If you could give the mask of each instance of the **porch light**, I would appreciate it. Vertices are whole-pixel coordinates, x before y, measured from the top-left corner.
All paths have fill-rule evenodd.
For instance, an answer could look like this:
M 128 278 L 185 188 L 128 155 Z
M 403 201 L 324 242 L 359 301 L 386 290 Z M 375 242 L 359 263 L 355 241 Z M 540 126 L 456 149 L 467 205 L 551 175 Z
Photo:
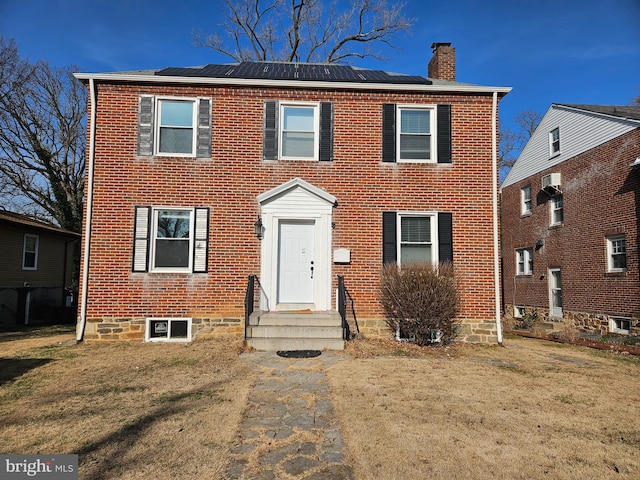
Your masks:
M 257 220 L 254 224 L 254 232 L 256 236 L 258 239 L 262 239 L 262 232 L 263 226 L 261 218 L 259 215 Z

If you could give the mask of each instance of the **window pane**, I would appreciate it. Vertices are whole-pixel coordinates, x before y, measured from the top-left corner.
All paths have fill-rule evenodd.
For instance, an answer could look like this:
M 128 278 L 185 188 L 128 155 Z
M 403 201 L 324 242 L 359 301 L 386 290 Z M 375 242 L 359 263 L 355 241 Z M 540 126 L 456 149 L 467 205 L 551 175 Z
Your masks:
M 403 265 L 412 262 L 432 262 L 431 251 L 431 245 L 401 245 L 401 265 Z
M 35 237 L 27 236 L 25 239 L 25 250 L 29 252 L 35 252 L 36 250 L 37 240 Z
M 159 151 L 162 153 L 178 153 L 189 154 L 193 153 L 193 129 L 177 128 L 170 128 L 162 127 L 160 130 L 160 142 Z
M 160 122 L 162 126 L 168 126 L 191 127 L 193 126 L 193 107 L 194 103 L 190 101 L 169 101 L 165 100 L 160 102 L 161 106 L 161 117 Z
M 189 267 L 189 240 L 171 239 L 156 239 L 155 258 L 155 267 Z
M 426 134 L 430 133 L 430 110 L 401 110 L 401 133 L 415 134 L 414 133 Z
M 166 338 L 168 335 L 168 320 L 153 320 L 149 322 L 150 331 L 149 336 L 152 338 Z
M 24 257 L 24 268 L 34 268 L 35 266 L 35 252 L 25 252 Z
M 431 242 L 430 225 L 430 217 L 401 217 L 401 242 Z
M 190 238 L 190 218 L 191 212 L 187 211 L 173 210 L 165 210 L 161 211 L 158 211 L 158 219 L 157 238 Z
M 416 136 L 402 135 L 400 138 L 400 154 L 402 159 L 407 159 L 426 160 L 430 159 L 430 148 L 431 136 Z
M 291 157 L 314 158 L 314 137 L 313 133 L 283 133 L 282 155 L 286 157 Z
M 188 338 L 187 330 L 188 326 L 188 322 L 183 320 L 177 321 L 175 320 L 170 323 L 170 338 Z
M 284 107 L 284 121 L 283 126 L 284 130 L 306 131 L 313 132 L 314 128 L 314 107 Z

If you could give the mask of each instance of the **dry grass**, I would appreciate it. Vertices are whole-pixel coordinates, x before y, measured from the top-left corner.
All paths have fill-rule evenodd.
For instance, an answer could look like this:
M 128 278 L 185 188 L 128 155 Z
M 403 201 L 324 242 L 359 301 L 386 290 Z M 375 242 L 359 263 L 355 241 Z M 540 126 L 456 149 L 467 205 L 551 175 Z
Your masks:
M 350 455 L 359 479 L 396 479 L 419 478 L 442 479 L 569 479 L 640 478 L 640 358 L 535 340 L 510 338 L 505 341 L 506 348 L 462 345 L 433 349 L 422 349 L 389 341 L 357 341 L 348 346 L 356 360 L 339 364 L 329 369 L 329 377 Z
M 345 360 L 327 370 L 349 458 L 359 479 L 561 479 L 640 478 L 640 358 L 530 339 L 507 338 L 505 348 L 456 344 L 445 348 L 425 348 L 383 340 L 359 340 L 349 343 Z M 239 341 L 200 340 L 189 344 L 138 344 L 126 343 L 75 345 L 72 334 L 47 337 L 0 338 L 0 453 L 80 453 L 80 479 L 223 479 L 256 366 L 239 358 Z M 310 396 L 306 400 L 311 407 L 316 400 Z
M 247 364 L 238 358 L 239 342 L 206 340 L 185 344 L 137 344 L 127 343 L 75 345 L 71 334 L 50 337 L 24 338 L 0 342 L 0 435 L 3 453 L 79 453 L 81 479 L 120 479 L 223 478 L 227 460 L 246 400 L 247 394 L 254 377 Z

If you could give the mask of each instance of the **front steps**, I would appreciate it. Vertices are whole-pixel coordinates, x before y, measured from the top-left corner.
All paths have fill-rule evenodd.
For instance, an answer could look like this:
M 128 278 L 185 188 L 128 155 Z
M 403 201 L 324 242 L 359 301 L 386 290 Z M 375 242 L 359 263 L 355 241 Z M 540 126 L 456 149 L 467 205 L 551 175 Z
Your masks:
M 251 316 L 247 330 L 247 344 L 257 350 L 266 351 L 321 350 L 343 350 L 344 346 L 342 322 L 339 314 L 335 311 L 327 312 L 264 312 L 256 311 Z

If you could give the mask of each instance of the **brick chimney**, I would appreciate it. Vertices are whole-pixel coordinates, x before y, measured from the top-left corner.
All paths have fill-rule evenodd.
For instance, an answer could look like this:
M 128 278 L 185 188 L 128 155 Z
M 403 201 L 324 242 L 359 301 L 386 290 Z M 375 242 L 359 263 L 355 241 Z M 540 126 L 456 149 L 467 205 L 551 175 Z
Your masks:
M 431 45 L 433 55 L 428 65 L 428 77 L 431 78 L 449 81 L 456 81 L 456 71 L 455 48 L 451 47 L 451 43 L 445 42 L 440 43 L 436 42 Z

